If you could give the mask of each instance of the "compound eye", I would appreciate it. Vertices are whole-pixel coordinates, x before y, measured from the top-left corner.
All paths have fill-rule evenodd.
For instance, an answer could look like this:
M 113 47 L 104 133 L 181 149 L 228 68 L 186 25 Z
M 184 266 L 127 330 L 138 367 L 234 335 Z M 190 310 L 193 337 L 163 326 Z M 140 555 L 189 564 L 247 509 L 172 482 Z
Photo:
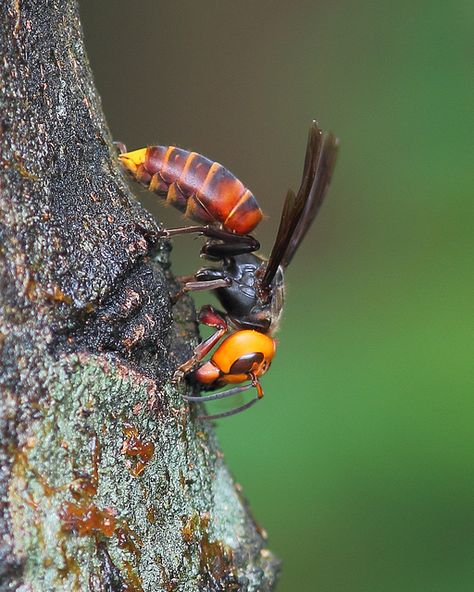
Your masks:
M 253 352 L 240 357 L 233 363 L 230 369 L 229 374 L 246 374 L 252 371 L 256 365 L 260 364 L 264 359 L 263 353 L 259 352 Z

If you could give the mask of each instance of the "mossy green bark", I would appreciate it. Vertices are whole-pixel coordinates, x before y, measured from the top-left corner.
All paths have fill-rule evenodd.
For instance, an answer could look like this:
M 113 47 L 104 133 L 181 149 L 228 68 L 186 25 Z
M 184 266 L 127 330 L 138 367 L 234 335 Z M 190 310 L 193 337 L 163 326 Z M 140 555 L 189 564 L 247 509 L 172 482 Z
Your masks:
M 7 0 L 0 6 L 0 439 L 0 590 L 109 592 L 126 590 L 163 591 L 233 590 L 252 591 L 272 589 L 278 566 L 233 484 L 209 425 L 198 421 L 171 381 L 173 369 L 189 355 L 197 338 L 194 311 L 188 301 L 172 310 L 168 294 L 174 287 L 168 269 L 169 245 L 156 240 L 156 223 L 131 196 L 119 170 L 83 46 L 77 5 L 71 0 Z

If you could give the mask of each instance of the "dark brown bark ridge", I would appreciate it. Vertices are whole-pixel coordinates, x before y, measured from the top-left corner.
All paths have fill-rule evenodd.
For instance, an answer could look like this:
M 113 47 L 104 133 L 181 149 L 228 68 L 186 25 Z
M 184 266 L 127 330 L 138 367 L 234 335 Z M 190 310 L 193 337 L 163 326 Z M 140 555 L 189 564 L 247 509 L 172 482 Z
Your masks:
M 174 367 L 188 356 L 197 337 L 193 308 L 186 302 L 172 311 L 169 300 L 168 246 L 156 240 L 156 223 L 132 197 L 119 170 L 83 46 L 78 10 L 74 0 L 5 0 L 0 7 L 0 427 L 0 591 L 123 591 L 272 590 L 278 566 L 228 474 L 211 428 L 196 420 L 170 380 Z

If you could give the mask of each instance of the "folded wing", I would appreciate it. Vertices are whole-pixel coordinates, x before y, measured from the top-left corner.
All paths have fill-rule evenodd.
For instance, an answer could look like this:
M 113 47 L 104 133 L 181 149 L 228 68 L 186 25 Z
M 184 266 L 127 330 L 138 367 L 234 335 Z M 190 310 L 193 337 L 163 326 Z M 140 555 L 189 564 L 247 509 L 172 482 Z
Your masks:
M 330 132 L 323 132 L 317 122 L 313 122 L 310 128 L 301 184 L 297 194 L 289 190 L 285 200 L 277 235 L 262 281 L 263 290 L 268 289 L 279 266 L 285 267 L 289 264 L 317 214 L 326 194 L 335 165 L 338 145 L 338 139 Z

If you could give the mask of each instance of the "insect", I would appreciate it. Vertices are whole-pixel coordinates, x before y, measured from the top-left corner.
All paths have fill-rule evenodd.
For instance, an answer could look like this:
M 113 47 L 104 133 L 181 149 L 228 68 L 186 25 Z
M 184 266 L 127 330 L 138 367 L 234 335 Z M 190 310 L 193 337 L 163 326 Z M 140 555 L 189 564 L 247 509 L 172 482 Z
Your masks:
M 187 292 L 209 290 L 213 291 L 224 309 L 223 313 L 209 305 L 202 307 L 198 316 L 199 323 L 215 328 L 215 332 L 196 347 L 192 357 L 178 368 L 175 378 L 186 376 L 204 391 L 212 391 L 231 385 L 228 389 L 203 396 L 184 396 L 190 402 L 206 402 L 228 397 L 255 387 L 257 396 L 244 404 L 222 413 L 202 417 L 212 420 L 246 410 L 264 396 L 260 379 L 269 369 L 276 350 L 275 336 L 284 306 L 284 273 L 312 223 L 323 201 L 331 179 L 336 160 L 338 140 L 331 132 L 324 132 L 315 121 L 310 127 L 301 183 L 296 195 L 291 189 L 287 192 L 274 245 L 268 260 L 256 254 L 261 245 L 250 233 L 262 219 L 262 213 L 254 196 L 235 176 L 222 166 L 196 153 L 169 146 L 154 146 L 120 154 L 119 159 L 132 177 L 153 192 L 163 196 L 171 204 L 202 225 L 160 230 L 160 237 L 170 238 L 181 234 L 196 233 L 208 237 L 200 252 L 207 259 L 221 262 L 218 267 L 202 267 L 194 275 L 186 277 L 174 301 Z M 202 360 L 216 347 L 209 361 Z

